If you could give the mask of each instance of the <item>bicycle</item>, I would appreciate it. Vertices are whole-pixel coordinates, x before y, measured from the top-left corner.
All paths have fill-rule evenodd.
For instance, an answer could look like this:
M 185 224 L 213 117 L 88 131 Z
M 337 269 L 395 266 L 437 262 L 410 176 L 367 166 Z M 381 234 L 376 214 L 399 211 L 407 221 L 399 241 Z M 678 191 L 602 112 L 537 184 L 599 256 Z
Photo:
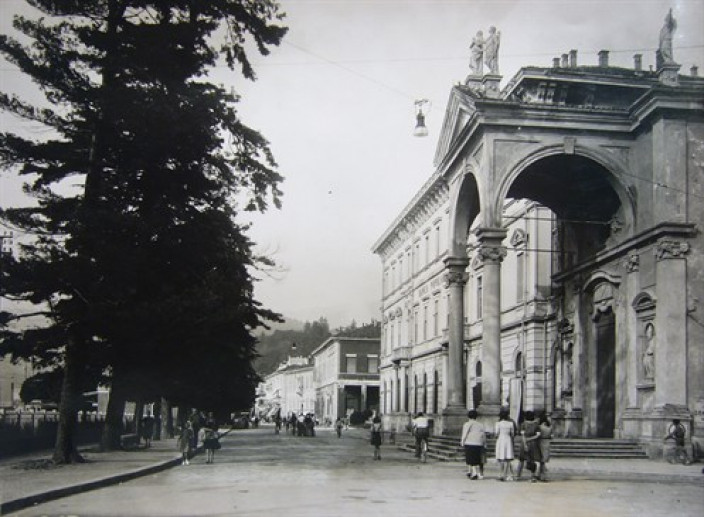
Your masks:
M 421 456 L 420 458 L 423 463 L 427 463 L 428 443 L 428 438 L 424 436 L 424 437 L 421 438 L 420 447 L 421 445 Z

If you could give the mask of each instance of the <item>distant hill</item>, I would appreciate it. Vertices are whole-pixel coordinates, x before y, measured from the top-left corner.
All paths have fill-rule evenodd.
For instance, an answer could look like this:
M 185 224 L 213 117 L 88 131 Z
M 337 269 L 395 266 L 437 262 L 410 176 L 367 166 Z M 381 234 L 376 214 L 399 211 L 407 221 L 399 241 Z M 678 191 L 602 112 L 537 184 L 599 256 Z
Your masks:
M 256 334 L 259 340 L 256 349 L 260 356 L 255 362 L 254 367 L 258 374 L 262 377 L 271 373 L 290 355 L 301 356 L 307 356 L 316 348 L 332 335 L 338 335 L 348 337 L 380 337 L 381 331 L 380 322 L 373 320 L 369 323 L 358 326 L 354 321 L 348 326 L 331 331 L 326 318 L 321 317 L 318 321 L 301 323 L 295 320 L 290 320 L 291 323 L 296 322 L 287 328 L 288 321 L 267 332 L 260 332 Z M 296 349 L 292 351 L 292 345 L 296 343 Z

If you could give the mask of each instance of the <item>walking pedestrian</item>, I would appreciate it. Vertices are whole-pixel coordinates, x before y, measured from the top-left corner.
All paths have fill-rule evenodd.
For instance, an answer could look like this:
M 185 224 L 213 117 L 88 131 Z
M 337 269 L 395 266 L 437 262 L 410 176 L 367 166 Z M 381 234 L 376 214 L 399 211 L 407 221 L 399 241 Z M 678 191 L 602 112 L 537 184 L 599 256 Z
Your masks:
M 521 433 L 524 450 L 524 454 L 526 463 L 526 467 L 531 473 L 531 482 L 538 482 L 538 464 L 541 460 L 539 444 L 540 435 L 539 424 L 535 419 L 535 415 L 533 411 L 526 411 L 524 421 L 521 425 Z M 518 477 L 521 477 L 519 472 Z
M 338 417 L 335 424 L 335 427 L 338 438 L 341 438 L 342 432 L 342 431 L 344 424 L 342 420 L 342 418 Z
M 371 443 L 374 447 L 374 460 L 381 460 L 380 448 L 382 441 L 382 426 L 381 419 L 378 415 L 373 418 L 371 429 Z
M 203 446 L 206 452 L 206 463 L 211 464 L 214 462 L 214 458 L 215 450 L 221 448 L 217 427 L 214 421 L 210 420 L 205 425 L 203 429 L 204 433 Z
M 462 430 L 462 438 L 461 442 L 464 447 L 467 470 L 467 475 L 471 480 L 483 479 L 482 468 L 482 453 L 486 443 L 486 435 L 484 426 L 481 422 L 477 421 L 478 414 L 476 410 L 472 409 L 467 413 L 468 419 L 464 424 Z
M 182 465 L 189 465 L 189 461 L 191 452 L 191 447 L 193 439 L 194 434 L 191 422 L 187 420 L 184 424 L 179 437 L 178 442 L 179 448 L 182 454 Z
M 416 417 L 412 421 L 412 431 L 415 437 L 415 454 L 416 458 L 421 458 L 421 447 L 423 439 L 427 441 L 430 435 L 429 432 L 429 420 L 422 411 L 417 413 Z
M 510 469 L 511 463 L 514 457 L 514 427 L 513 423 L 509 418 L 509 413 L 507 409 L 501 408 L 499 415 L 499 420 L 495 425 L 495 434 L 497 438 L 495 448 L 495 456 L 500 465 L 500 470 L 499 481 L 512 481 L 513 477 L 510 473 Z

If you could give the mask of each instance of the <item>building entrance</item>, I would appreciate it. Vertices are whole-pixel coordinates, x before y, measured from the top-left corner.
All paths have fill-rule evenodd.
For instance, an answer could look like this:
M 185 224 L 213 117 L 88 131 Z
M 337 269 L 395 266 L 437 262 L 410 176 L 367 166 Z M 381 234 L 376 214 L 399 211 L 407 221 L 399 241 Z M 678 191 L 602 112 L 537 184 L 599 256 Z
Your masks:
M 613 438 L 615 425 L 615 318 L 613 313 L 610 309 L 607 313 L 600 314 L 595 326 L 596 330 L 596 431 L 598 437 Z

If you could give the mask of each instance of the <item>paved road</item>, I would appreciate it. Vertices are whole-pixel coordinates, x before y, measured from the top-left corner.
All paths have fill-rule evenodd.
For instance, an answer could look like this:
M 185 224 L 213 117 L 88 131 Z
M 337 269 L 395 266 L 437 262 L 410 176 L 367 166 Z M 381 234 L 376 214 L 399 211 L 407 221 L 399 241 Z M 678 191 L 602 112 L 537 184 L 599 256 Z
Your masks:
M 287 517 L 344 516 L 384 517 L 499 516 L 559 515 L 572 517 L 678 515 L 704 516 L 704 491 L 701 484 L 605 481 L 558 477 L 549 483 L 502 483 L 495 480 L 496 471 L 492 465 L 483 481 L 470 481 L 465 477 L 463 465 L 433 462 L 418 464 L 413 457 L 390 446 L 383 446 L 381 462 L 372 460 L 372 447 L 365 441 L 349 434 L 338 440 L 332 431 L 320 430 L 316 438 L 300 438 L 287 435 L 274 435 L 270 427 L 255 430 L 237 431 L 226 437 L 213 465 L 205 464 L 204 456 L 198 456 L 191 464 L 115 486 L 36 506 L 15 515 L 86 516 L 250 516 L 266 517 L 283 515 Z

